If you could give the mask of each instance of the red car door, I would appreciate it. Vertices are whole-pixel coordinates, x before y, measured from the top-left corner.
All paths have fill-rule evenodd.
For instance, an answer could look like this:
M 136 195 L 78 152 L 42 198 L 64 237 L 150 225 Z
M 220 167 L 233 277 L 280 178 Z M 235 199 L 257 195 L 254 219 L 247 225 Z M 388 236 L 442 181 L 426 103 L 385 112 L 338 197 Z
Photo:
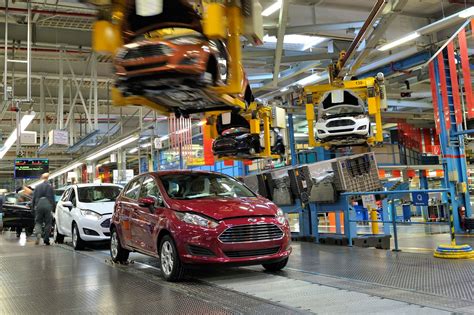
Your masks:
M 132 226 L 132 234 L 137 237 L 136 245 L 142 250 L 156 255 L 156 250 L 155 237 L 157 233 L 158 224 L 160 220 L 164 210 L 160 205 L 161 196 L 155 179 L 148 174 L 144 179 L 142 184 L 138 201 L 135 211 L 136 217 Z M 141 201 L 147 201 L 152 200 L 155 201 L 151 204 Z
M 140 191 L 141 183 L 144 177 L 140 177 L 131 181 L 126 187 L 120 201 L 117 206 L 117 211 L 119 211 L 119 216 L 121 231 L 122 240 L 126 246 L 132 247 L 136 247 L 136 241 L 132 232 L 133 221 L 134 219 L 134 214 Z

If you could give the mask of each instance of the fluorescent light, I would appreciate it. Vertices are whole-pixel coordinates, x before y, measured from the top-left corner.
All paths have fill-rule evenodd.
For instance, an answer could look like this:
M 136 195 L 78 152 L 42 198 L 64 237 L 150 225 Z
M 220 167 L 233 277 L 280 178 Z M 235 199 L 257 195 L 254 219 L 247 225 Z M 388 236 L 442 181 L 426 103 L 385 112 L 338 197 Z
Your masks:
M 289 90 L 289 86 L 285 86 L 287 87 L 283 87 L 281 90 L 280 88 L 280 92 L 285 92 Z
M 169 139 L 169 135 L 164 135 L 166 136 L 163 136 L 159 138 L 161 140 L 159 141 L 164 141 L 168 139 Z
M 2 159 L 16 141 L 17 139 L 17 128 L 15 128 L 5 142 L 3 146 L 0 150 L 0 159 Z M 35 112 L 31 112 L 28 114 L 26 114 L 21 118 L 20 123 L 20 134 L 25 130 L 35 117 Z
M 277 0 L 276 2 L 268 7 L 262 12 L 262 16 L 264 16 L 266 17 L 271 15 L 280 9 L 282 4 L 282 0 Z
M 302 45 L 300 46 L 302 46 L 301 50 L 303 51 L 313 47 L 325 41 L 326 39 L 327 38 L 317 36 L 301 35 L 296 34 L 293 34 L 289 35 L 285 35 L 284 38 L 284 44 Z M 271 36 L 265 35 L 263 39 L 264 44 L 265 43 L 275 43 L 277 42 L 277 38 L 275 36 Z
M 315 73 L 296 82 L 295 85 L 305 86 L 312 83 L 316 82 L 320 77 L 321 76 L 317 73 Z
M 77 162 L 72 165 L 54 172 L 50 173 L 49 179 L 52 179 L 57 177 L 74 169 L 82 165 L 84 163 L 80 162 Z M 34 187 L 42 183 L 43 181 L 41 180 L 36 182 L 35 182 L 28 186 Z
M 138 152 L 138 148 L 132 148 L 132 149 L 127 152 L 131 154 Z
M 468 18 L 474 16 L 474 6 L 471 7 L 460 12 L 458 16 L 461 18 Z
M 414 33 L 409 34 L 406 36 L 384 45 L 377 49 L 380 51 L 385 51 L 401 45 L 417 38 L 421 36 L 421 34 L 417 32 L 412 32 Z
M 88 161 L 94 160 L 102 156 L 119 148 L 137 140 L 140 137 L 136 136 L 132 136 L 130 137 L 125 139 L 109 147 L 102 150 L 86 158 Z
M 200 126 L 204 126 L 202 125 L 206 124 L 206 120 L 202 120 L 196 125 Z

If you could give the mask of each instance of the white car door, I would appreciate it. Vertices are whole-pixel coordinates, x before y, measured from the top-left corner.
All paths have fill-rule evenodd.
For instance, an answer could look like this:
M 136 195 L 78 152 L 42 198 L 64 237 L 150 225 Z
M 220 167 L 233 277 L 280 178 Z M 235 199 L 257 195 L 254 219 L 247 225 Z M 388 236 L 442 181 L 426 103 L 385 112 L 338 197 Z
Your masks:
M 58 229 L 59 233 L 65 235 L 67 231 L 66 230 L 63 224 L 65 222 L 66 218 L 65 219 L 66 214 L 69 210 L 68 208 L 64 206 L 64 202 L 69 201 L 69 198 L 72 188 L 70 188 L 66 190 L 65 191 L 58 202 L 56 207 L 55 214 L 56 225 Z
M 61 223 L 63 230 L 67 236 L 71 236 L 72 234 L 72 228 L 73 214 L 74 210 L 77 206 L 77 191 L 75 187 L 72 187 L 71 190 L 68 201 L 72 202 L 72 208 L 64 207 L 63 215 L 62 217 L 63 221 Z

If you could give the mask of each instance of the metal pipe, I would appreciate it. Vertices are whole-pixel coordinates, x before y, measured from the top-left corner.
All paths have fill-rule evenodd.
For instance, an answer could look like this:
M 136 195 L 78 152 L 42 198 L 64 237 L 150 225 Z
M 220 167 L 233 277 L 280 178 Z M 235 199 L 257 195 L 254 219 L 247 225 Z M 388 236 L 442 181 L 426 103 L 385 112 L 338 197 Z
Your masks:
M 342 69 L 346 63 L 351 57 L 354 52 L 362 39 L 367 35 L 367 31 L 370 25 L 372 25 L 379 14 L 381 12 L 388 1 L 386 0 L 378 0 L 372 9 L 367 19 L 360 30 L 348 49 L 342 61 L 341 68 Z
M 4 51 L 5 49 L 4 56 L 4 75 L 3 79 L 4 91 L 4 101 L 8 101 L 8 88 L 7 90 L 8 81 L 7 83 L 8 78 L 7 74 L 8 70 L 8 0 L 5 1 L 6 4 L 5 11 L 5 34 Z
M 31 35 L 32 30 L 31 19 L 31 3 L 29 0 L 27 3 L 27 97 L 26 97 L 29 102 L 31 102 L 31 44 L 32 40 Z
M 94 19 L 96 18 L 96 14 L 80 13 L 69 12 L 59 11 L 52 11 L 46 10 L 32 9 L 30 13 L 47 15 L 62 16 L 67 16 L 82 17 Z M 5 11 L 6 16 L 8 11 L 13 12 L 20 13 L 24 13 L 28 14 L 28 9 L 16 8 L 8 8 L 8 4 L 4 7 L 0 7 L 0 11 Z M 30 4 L 30 1 L 28 1 L 28 4 Z

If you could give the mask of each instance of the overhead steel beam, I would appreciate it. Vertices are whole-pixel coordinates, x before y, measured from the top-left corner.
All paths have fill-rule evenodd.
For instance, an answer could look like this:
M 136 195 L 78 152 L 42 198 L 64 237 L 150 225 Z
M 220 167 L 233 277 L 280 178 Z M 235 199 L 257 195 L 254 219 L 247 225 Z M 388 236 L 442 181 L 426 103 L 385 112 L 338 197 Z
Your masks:
M 280 70 L 280 65 L 283 51 L 283 47 L 285 34 L 288 15 L 289 0 L 281 0 L 282 2 L 280 10 L 279 21 L 279 26 L 277 34 L 277 40 L 275 52 L 274 66 L 273 75 L 272 86 L 276 87 L 278 83 L 278 78 Z
M 407 107 L 411 108 L 428 109 L 432 109 L 433 107 L 432 103 L 425 102 L 419 101 L 402 100 L 392 99 L 388 99 L 387 101 L 387 105 L 391 107 Z
M 287 34 L 316 33 L 318 32 L 333 31 L 352 29 L 358 29 L 362 27 L 365 21 L 358 21 L 354 22 L 334 23 L 315 24 L 296 26 L 287 27 Z M 274 36 L 277 32 L 277 26 L 268 26 L 264 28 L 267 29 L 269 34 Z
M 279 83 L 289 80 L 321 64 L 319 61 L 309 61 L 305 62 L 299 64 L 294 67 L 284 70 L 280 74 L 277 78 L 276 85 L 274 79 L 270 80 L 264 81 L 261 87 L 255 90 L 257 92 L 263 90 L 277 87 Z
M 362 64 L 370 53 L 375 49 L 378 44 L 380 39 L 386 32 L 388 27 L 407 4 L 408 0 L 399 0 L 391 3 L 391 7 L 389 12 L 383 15 L 366 41 L 364 49 L 359 53 L 351 64 L 348 71 L 348 76 L 352 76 L 355 72 Z

